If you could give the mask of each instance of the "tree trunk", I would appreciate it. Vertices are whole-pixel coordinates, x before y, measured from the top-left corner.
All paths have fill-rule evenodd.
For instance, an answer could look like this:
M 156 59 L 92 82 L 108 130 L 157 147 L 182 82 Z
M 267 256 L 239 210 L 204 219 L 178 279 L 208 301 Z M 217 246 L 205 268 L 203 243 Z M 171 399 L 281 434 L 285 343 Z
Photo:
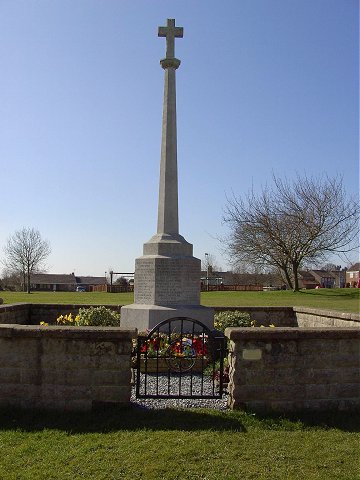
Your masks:
M 292 266 L 293 270 L 294 280 L 294 286 L 293 291 L 296 292 L 300 290 L 299 286 L 298 271 L 298 264 L 293 264 Z
M 292 281 L 289 275 L 288 271 L 286 267 L 280 269 L 283 271 L 284 279 L 289 288 L 290 289 L 294 289 Z
M 28 269 L 27 274 L 27 292 L 28 294 L 31 293 L 30 288 L 30 272 Z

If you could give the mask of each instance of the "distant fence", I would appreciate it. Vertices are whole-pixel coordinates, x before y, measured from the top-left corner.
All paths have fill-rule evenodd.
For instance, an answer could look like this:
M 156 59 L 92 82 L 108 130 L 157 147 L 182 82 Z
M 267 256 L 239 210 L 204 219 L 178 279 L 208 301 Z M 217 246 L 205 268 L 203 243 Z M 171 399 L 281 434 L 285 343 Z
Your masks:
M 135 291 L 133 285 L 119 285 L 115 284 L 117 285 L 95 285 L 90 287 L 90 291 L 93 292 L 100 292 L 117 293 L 131 292 Z
M 206 291 L 263 291 L 263 285 L 211 285 L 201 284 L 201 291 L 205 292 Z M 134 285 L 119 285 L 116 284 L 112 285 L 96 285 L 90 286 L 90 292 L 101 292 L 115 293 L 134 292 Z
M 263 289 L 263 285 L 211 285 L 207 286 L 206 284 L 202 284 L 201 287 L 201 291 L 262 291 Z

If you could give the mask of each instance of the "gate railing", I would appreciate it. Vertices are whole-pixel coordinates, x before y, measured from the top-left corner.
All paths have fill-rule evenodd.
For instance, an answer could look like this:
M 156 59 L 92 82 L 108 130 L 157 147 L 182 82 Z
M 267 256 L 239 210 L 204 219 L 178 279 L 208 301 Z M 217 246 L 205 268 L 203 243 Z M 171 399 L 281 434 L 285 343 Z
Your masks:
M 178 317 L 162 321 L 146 335 L 139 335 L 137 346 L 137 357 L 136 366 L 137 370 L 136 397 L 142 398 L 221 398 L 223 393 L 223 383 L 224 357 L 226 353 L 226 344 L 224 335 L 219 331 L 211 330 L 199 321 L 185 317 Z

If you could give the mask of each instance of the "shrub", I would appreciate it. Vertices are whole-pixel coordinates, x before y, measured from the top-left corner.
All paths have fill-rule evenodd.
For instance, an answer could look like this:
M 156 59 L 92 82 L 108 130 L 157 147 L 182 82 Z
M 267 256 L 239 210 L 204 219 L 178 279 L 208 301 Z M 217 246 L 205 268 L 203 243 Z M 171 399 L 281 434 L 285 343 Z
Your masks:
M 117 313 L 103 306 L 99 306 L 101 307 L 79 308 L 78 320 L 77 324 L 80 326 L 111 326 L 120 327 L 120 314 Z
M 214 327 L 218 330 L 224 332 L 227 327 L 250 327 L 254 325 L 254 322 L 252 322 L 248 313 L 239 311 L 224 311 L 215 313 L 214 318 Z
M 78 315 L 74 317 L 71 313 L 67 315 L 60 315 L 56 320 L 58 325 L 89 326 L 111 326 L 120 327 L 120 314 L 117 313 L 103 306 L 99 307 L 81 308 L 80 307 Z

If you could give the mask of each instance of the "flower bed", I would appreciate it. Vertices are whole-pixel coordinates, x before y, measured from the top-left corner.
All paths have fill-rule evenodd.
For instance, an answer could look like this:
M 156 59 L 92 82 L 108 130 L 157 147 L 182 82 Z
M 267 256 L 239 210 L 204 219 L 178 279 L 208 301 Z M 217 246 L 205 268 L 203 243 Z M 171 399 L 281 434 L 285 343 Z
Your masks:
M 140 342 L 138 346 L 140 350 L 140 368 L 143 373 L 161 373 L 170 371 L 181 372 L 191 371 L 194 372 L 200 372 L 207 366 L 209 354 L 208 341 L 207 336 L 194 334 L 180 337 L 178 333 L 167 334 L 159 332 L 158 334 L 150 338 L 140 337 Z

